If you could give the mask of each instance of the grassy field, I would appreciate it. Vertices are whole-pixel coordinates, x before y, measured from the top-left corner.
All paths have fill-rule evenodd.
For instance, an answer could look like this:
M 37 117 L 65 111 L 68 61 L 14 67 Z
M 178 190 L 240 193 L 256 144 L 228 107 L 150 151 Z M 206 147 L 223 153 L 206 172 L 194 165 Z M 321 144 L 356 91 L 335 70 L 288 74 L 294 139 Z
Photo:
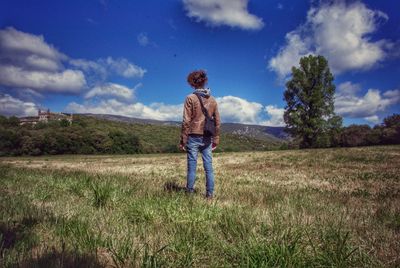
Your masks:
M 400 146 L 358 148 L 236 153 L 224 153 L 213 155 L 216 178 L 216 195 L 213 201 L 204 200 L 204 175 L 200 164 L 196 186 L 199 191 L 193 196 L 188 196 L 181 190 L 185 184 L 186 159 L 184 154 L 117 156 L 62 156 L 30 158 L 0 158 L 0 266 L 13 267 L 210 267 L 400 267 Z

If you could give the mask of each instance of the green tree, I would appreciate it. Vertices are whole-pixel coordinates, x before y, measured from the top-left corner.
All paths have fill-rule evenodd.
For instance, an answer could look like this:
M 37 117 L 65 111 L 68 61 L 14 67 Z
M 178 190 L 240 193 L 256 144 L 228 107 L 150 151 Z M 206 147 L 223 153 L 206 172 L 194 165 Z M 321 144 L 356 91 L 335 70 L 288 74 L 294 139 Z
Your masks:
M 121 131 L 116 130 L 109 132 L 109 136 L 113 142 L 111 147 L 112 153 L 135 153 L 139 152 L 140 148 L 139 139 L 134 135 L 130 133 L 125 133 Z
M 382 144 L 382 137 L 383 127 L 379 125 L 375 125 L 367 135 L 366 140 L 367 138 L 367 144 L 370 145 L 377 145 Z
M 286 84 L 286 89 L 284 93 L 284 99 L 288 105 L 285 107 L 284 118 L 286 125 L 286 131 L 292 135 L 295 139 L 299 140 L 301 148 L 320 147 L 327 147 L 335 144 L 335 139 L 340 131 L 342 124 L 342 118 L 334 114 L 334 99 L 335 87 L 333 83 L 334 78 L 330 71 L 327 60 L 322 56 L 316 56 L 310 55 L 300 59 L 300 68 L 292 67 L 292 77 Z
M 9 126 L 14 127 L 20 126 L 19 125 L 20 121 L 18 117 L 14 116 L 12 116 L 8 118 L 8 122 Z
M 0 156 L 18 154 L 18 151 L 20 140 L 18 133 L 10 129 L 5 129 L 1 127 L 0 128 Z
M 63 119 L 59 121 L 60 126 L 63 127 L 67 127 L 71 125 L 69 121 L 67 119 Z

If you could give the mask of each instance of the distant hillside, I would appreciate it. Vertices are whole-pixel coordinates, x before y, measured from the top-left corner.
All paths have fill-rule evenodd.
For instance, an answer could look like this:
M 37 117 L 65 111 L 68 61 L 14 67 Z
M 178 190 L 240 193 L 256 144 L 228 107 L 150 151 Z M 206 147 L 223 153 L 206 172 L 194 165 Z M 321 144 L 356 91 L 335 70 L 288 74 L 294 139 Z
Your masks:
M 277 142 L 281 142 L 288 139 L 290 137 L 284 131 L 284 127 L 275 127 L 255 125 L 251 125 L 235 123 L 222 123 L 221 132 L 231 134 L 253 138 L 269 142 L 272 141 Z M 176 126 L 181 126 L 181 122 L 173 121 L 163 121 L 147 119 L 142 119 L 130 117 L 116 115 L 104 114 L 82 114 L 84 115 L 93 117 L 103 119 L 120 122 L 131 123 L 149 124 L 153 125 Z
M 227 133 L 242 135 L 254 138 L 265 140 L 274 140 L 280 141 L 288 139 L 288 135 L 284 131 L 284 127 L 275 127 L 255 125 L 250 125 L 234 123 L 223 123 L 222 126 L 222 132 Z
M 148 124 L 155 125 L 174 126 L 180 126 L 180 122 L 174 121 L 164 121 L 149 119 L 143 119 L 131 117 L 117 115 L 107 114 L 98 114 L 84 113 L 86 114 L 81 114 L 79 115 L 94 117 L 94 118 L 103 119 L 111 121 L 122 122 L 127 123 L 131 123 Z
M 61 121 L 53 121 L 46 123 L 39 123 L 35 125 L 20 125 L 18 120 L 10 119 L 0 116 L 0 156 L 13 155 L 35 155 L 58 154 L 124 154 L 147 153 L 166 153 L 179 152 L 178 147 L 180 136 L 180 124 L 176 122 L 166 122 L 151 120 L 145 120 L 115 116 L 101 115 L 75 115 L 72 124 L 65 124 Z M 235 134 L 225 132 L 221 134 L 221 143 L 218 147 L 217 152 L 238 151 L 256 151 L 278 149 L 282 144 L 281 140 L 274 138 L 264 138 L 260 139 L 239 133 Z

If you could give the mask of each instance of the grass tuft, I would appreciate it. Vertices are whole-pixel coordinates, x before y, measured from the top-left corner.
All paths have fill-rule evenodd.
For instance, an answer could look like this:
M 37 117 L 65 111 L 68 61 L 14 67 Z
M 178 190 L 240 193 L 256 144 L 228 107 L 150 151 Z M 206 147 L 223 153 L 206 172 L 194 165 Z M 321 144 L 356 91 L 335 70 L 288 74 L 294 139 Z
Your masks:
M 110 201 L 113 190 L 112 186 L 108 182 L 96 181 L 97 182 L 92 182 L 90 186 L 92 191 L 93 196 L 92 197 L 92 203 L 95 208 L 102 208 L 106 206 L 109 201 Z

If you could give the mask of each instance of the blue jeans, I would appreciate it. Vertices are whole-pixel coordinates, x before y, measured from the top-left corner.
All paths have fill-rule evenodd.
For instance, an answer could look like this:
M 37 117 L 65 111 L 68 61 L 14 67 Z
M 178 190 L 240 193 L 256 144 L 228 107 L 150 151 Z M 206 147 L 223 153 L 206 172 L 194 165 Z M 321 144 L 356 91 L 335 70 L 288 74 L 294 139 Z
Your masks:
M 189 135 L 188 140 L 186 147 L 187 153 L 187 192 L 194 192 L 194 187 L 196 176 L 197 160 L 198 152 L 200 151 L 202 155 L 203 165 L 205 171 L 206 179 L 206 196 L 212 196 L 214 189 L 214 177 L 212 163 L 212 137 L 194 136 Z

